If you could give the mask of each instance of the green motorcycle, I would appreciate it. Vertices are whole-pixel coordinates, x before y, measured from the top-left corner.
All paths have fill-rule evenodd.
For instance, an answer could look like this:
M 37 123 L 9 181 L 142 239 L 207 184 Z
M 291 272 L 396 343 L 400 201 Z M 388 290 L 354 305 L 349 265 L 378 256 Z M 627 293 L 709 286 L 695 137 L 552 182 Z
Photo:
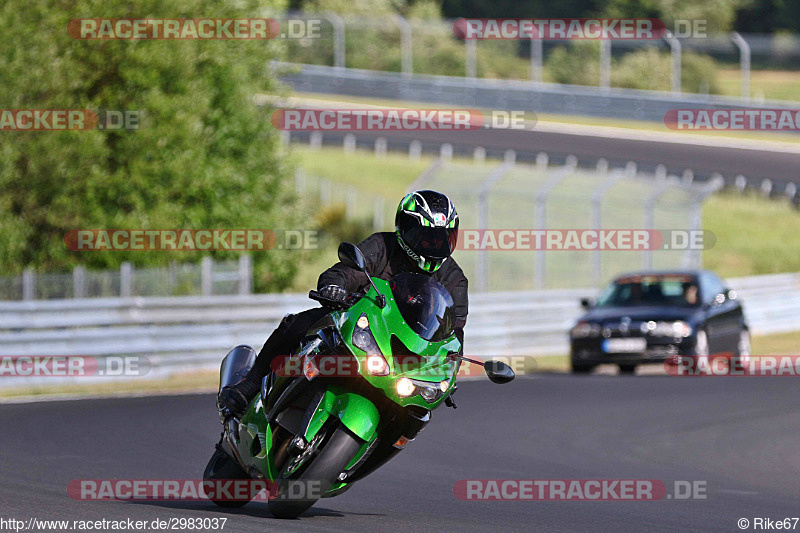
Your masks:
M 361 251 L 354 244 L 344 243 L 339 248 L 339 259 L 346 265 L 364 272 L 370 284 L 367 293 L 352 295 L 346 303 L 327 300 L 313 290 L 308 295 L 332 310 L 306 334 L 296 354 L 288 356 L 263 379 L 262 390 L 239 419 L 220 416 L 223 423 L 222 438 L 204 473 L 205 481 L 236 480 L 259 480 L 268 488 L 270 513 L 279 518 L 296 518 L 322 497 L 331 497 L 342 493 L 404 449 L 430 421 L 432 411 L 443 404 L 456 408 L 451 396 L 456 388 L 456 378 L 462 359 L 483 365 L 489 379 L 496 383 L 507 383 L 516 377 L 510 367 L 499 361 L 478 362 L 459 355 L 461 346 L 453 331 L 453 300 L 447 290 L 428 275 L 403 273 L 387 281 L 369 276 Z M 221 365 L 220 388 L 237 381 L 251 368 L 256 355 L 252 348 L 240 345 L 227 355 Z M 229 507 L 244 505 L 255 495 L 253 491 L 237 499 L 210 497 L 218 505 Z

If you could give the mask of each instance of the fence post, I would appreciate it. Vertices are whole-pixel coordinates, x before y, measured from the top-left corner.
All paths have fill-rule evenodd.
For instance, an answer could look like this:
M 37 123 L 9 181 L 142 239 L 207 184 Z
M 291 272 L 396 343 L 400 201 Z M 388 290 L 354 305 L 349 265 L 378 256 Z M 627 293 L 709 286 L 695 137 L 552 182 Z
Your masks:
M 131 296 L 132 280 L 132 264 L 129 262 L 123 262 L 120 267 L 120 298 L 126 298 Z
M 375 141 L 374 149 L 374 153 L 375 157 L 380 158 L 385 158 L 387 151 L 387 139 L 383 137 L 378 137 Z
M 504 162 L 494 169 L 481 184 L 478 193 L 478 230 L 482 231 L 487 229 L 489 208 L 488 203 L 488 197 L 492 188 L 514 165 L 514 159 L 507 157 Z M 477 270 L 478 292 L 487 292 L 489 270 L 486 258 L 486 251 L 479 247 L 477 261 Z
M 413 71 L 413 59 L 412 36 L 411 26 L 405 18 L 397 14 L 394 19 L 400 30 L 401 44 L 401 69 L 404 77 L 410 77 Z
M 481 163 L 485 162 L 486 158 L 486 149 L 481 146 L 479 146 L 474 149 L 473 154 L 473 160 L 477 163 Z
M 86 283 L 86 269 L 79 265 L 78 265 L 73 268 L 73 298 L 85 298 L 87 290 Z
M 33 269 L 29 267 L 24 270 L 22 276 L 22 292 L 23 290 L 22 299 L 25 301 L 30 301 L 35 299 L 35 289 L 36 277 L 35 273 Z
M 239 257 L 238 265 L 239 281 L 239 295 L 245 295 L 252 294 L 252 283 L 253 273 L 251 256 L 247 254 L 244 254 Z
M 373 204 L 373 230 L 376 232 L 382 231 L 384 224 L 385 208 L 384 197 L 375 197 Z
M 667 31 L 664 37 L 670 46 L 672 63 L 671 86 L 672 93 L 681 93 L 682 89 L 681 70 L 681 44 L 679 40 L 673 36 L 671 32 Z
M 409 159 L 414 160 L 412 161 L 417 161 L 421 158 L 422 148 L 421 142 L 418 140 L 412 140 L 409 145 Z
M 738 32 L 732 32 L 731 37 L 735 45 L 739 48 L 740 54 L 741 90 L 741 97 L 750 100 L 750 81 L 751 59 L 751 50 L 749 44 Z
M 644 211 L 645 229 L 651 231 L 655 229 L 654 214 L 655 204 L 664 192 L 675 185 L 678 179 L 674 180 L 665 178 L 656 181 L 655 187 L 644 203 Z M 644 271 L 653 269 L 653 261 L 652 250 L 644 249 L 643 266 Z
M 593 191 L 591 200 L 592 210 L 592 229 L 598 231 L 602 229 L 602 201 L 605 194 L 617 181 L 625 176 L 624 172 L 620 170 L 615 170 L 608 174 L 602 184 Z M 595 285 L 599 285 L 602 280 L 602 272 L 601 251 L 599 246 L 592 250 L 592 274 Z M 607 160 L 601 159 L 598 163 L 598 171 L 604 168 L 607 172 Z
M 202 257 L 201 266 L 201 292 L 203 296 L 210 296 L 213 291 L 213 274 L 214 260 L 209 256 Z
M 465 73 L 467 78 L 476 78 L 477 74 L 477 40 L 468 38 L 464 40 L 465 46 Z
M 309 147 L 316 150 L 321 148 L 323 139 L 323 136 L 321 132 L 314 131 L 310 133 L 309 140 Z
M 353 153 L 356 148 L 356 137 L 353 133 L 349 133 L 345 135 L 343 142 L 343 149 L 345 153 Z
M 324 179 L 319 179 L 320 199 L 320 206 L 328 206 L 331 202 L 331 198 L 332 194 L 331 189 L 331 184 L 330 180 Z
M 340 68 L 345 68 L 345 24 L 343 19 L 337 14 L 333 12 L 327 12 L 324 16 L 332 23 L 334 30 L 334 66 Z
M 531 80 L 535 82 L 542 82 L 542 40 L 535 35 L 531 39 L 531 56 L 530 61 L 531 65 Z
M 600 40 L 600 88 L 606 89 L 610 88 L 611 51 L 611 41 L 607 39 Z
M 556 170 L 539 189 L 535 192 L 535 221 L 534 230 L 541 230 L 547 229 L 546 216 L 546 206 L 549 195 L 554 187 L 565 177 L 574 172 L 577 165 L 577 158 L 573 155 L 569 155 L 564 166 Z M 545 282 L 545 249 L 544 245 L 535 250 L 534 273 L 534 288 L 539 289 L 544 288 Z
M 440 158 L 446 162 L 448 162 L 452 159 L 453 153 L 453 147 L 450 143 L 445 143 L 440 146 Z

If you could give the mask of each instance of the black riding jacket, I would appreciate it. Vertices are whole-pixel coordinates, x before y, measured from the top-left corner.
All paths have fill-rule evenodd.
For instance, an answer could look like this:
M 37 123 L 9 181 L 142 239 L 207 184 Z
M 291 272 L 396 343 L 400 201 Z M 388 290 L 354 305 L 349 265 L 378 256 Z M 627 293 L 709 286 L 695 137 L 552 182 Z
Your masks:
M 406 272 L 423 273 L 400 246 L 394 232 L 380 232 L 372 235 L 358 245 L 365 258 L 368 271 L 374 276 L 388 281 L 395 275 Z M 450 257 L 431 276 L 449 291 L 454 301 L 455 333 L 463 347 L 463 329 L 466 323 L 468 311 L 468 280 L 454 259 Z M 350 293 L 366 289 L 369 284 L 364 273 L 346 266 L 339 262 L 319 275 L 318 289 L 328 285 L 336 285 L 345 289 Z

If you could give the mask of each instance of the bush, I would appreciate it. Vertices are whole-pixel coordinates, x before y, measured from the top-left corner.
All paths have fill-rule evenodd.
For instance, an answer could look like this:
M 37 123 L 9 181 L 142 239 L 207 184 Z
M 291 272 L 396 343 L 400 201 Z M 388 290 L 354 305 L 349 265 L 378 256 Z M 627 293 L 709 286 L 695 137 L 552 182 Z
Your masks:
M 259 109 L 252 103 L 253 92 L 276 89 L 263 68 L 274 54 L 276 43 L 263 41 L 75 40 L 67 35 L 67 23 L 71 18 L 92 17 L 181 18 L 254 16 L 265 3 L 255 0 L 244 0 L 234 4 L 224 0 L 71 0 L 67 9 L 57 0 L 8 0 L 0 8 L 0 109 L 95 109 L 142 110 L 146 116 L 142 129 L 131 131 L 2 132 L 0 136 L 0 247 L 0 269 L 13 274 L 30 265 L 40 270 L 68 269 L 79 263 L 91 268 L 117 268 L 123 260 L 140 266 L 163 265 L 170 261 L 199 261 L 199 252 L 70 252 L 62 241 L 67 230 L 83 228 L 268 228 L 291 226 L 293 200 L 282 187 L 289 170 L 279 152 L 279 137 L 269 123 L 268 109 Z M 294 275 L 296 257 L 271 251 L 255 257 L 258 290 L 282 288 Z M 236 252 L 213 252 L 218 259 L 231 258 Z

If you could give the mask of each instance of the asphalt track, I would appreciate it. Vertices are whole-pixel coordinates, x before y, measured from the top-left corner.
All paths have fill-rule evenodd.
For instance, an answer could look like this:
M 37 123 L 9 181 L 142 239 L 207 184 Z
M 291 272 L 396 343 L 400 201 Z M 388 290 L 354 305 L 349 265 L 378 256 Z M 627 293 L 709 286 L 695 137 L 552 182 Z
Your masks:
M 207 502 L 88 502 L 69 499 L 65 489 L 70 480 L 90 478 L 183 479 L 200 477 L 219 431 L 212 395 L 200 395 L 50 402 L 0 405 L 2 452 L 0 459 L 0 498 L 3 518 L 92 520 L 130 518 L 140 520 L 197 517 L 228 517 L 224 531 L 529 531 L 738 531 L 737 519 L 758 517 L 776 519 L 800 516 L 800 388 L 795 378 L 684 378 L 664 376 L 550 376 L 524 377 L 502 387 L 488 382 L 463 382 L 457 394 L 459 408 L 437 410 L 430 425 L 400 456 L 341 496 L 320 501 L 305 517 L 286 522 L 271 518 L 265 504 L 252 502 L 240 510 L 222 510 Z M 707 499 L 628 502 L 474 502 L 455 499 L 452 488 L 456 480 L 467 479 L 660 479 L 671 488 L 673 480 L 706 481 Z
M 575 155 L 580 166 L 594 167 L 600 158 L 606 158 L 612 168 L 623 167 L 629 161 L 635 161 L 641 171 L 652 173 L 659 164 L 663 164 L 669 173 L 681 176 L 685 169 L 692 169 L 696 178 L 703 181 L 715 173 L 721 173 L 728 184 L 733 184 L 737 175 L 744 175 L 749 181 L 749 186 L 758 188 L 764 178 L 772 179 L 775 192 L 782 194 L 788 181 L 800 185 L 800 153 L 782 152 L 654 141 L 538 131 L 524 131 L 505 129 L 483 129 L 472 131 L 453 132 L 441 131 L 395 132 L 357 132 L 358 145 L 372 148 L 377 137 L 385 137 L 390 149 L 407 150 L 410 142 L 415 139 L 421 141 L 424 151 L 437 153 L 442 143 L 451 143 L 456 154 L 471 156 L 475 147 L 483 146 L 490 157 L 501 157 L 507 148 L 517 151 L 517 161 L 534 161 L 538 152 L 547 152 L 552 164 L 563 164 L 568 155 Z M 324 144 L 341 144 L 347 132 L 324 132 Z M 291 137 L 308 141 L 308 133 L 293 132 Z

